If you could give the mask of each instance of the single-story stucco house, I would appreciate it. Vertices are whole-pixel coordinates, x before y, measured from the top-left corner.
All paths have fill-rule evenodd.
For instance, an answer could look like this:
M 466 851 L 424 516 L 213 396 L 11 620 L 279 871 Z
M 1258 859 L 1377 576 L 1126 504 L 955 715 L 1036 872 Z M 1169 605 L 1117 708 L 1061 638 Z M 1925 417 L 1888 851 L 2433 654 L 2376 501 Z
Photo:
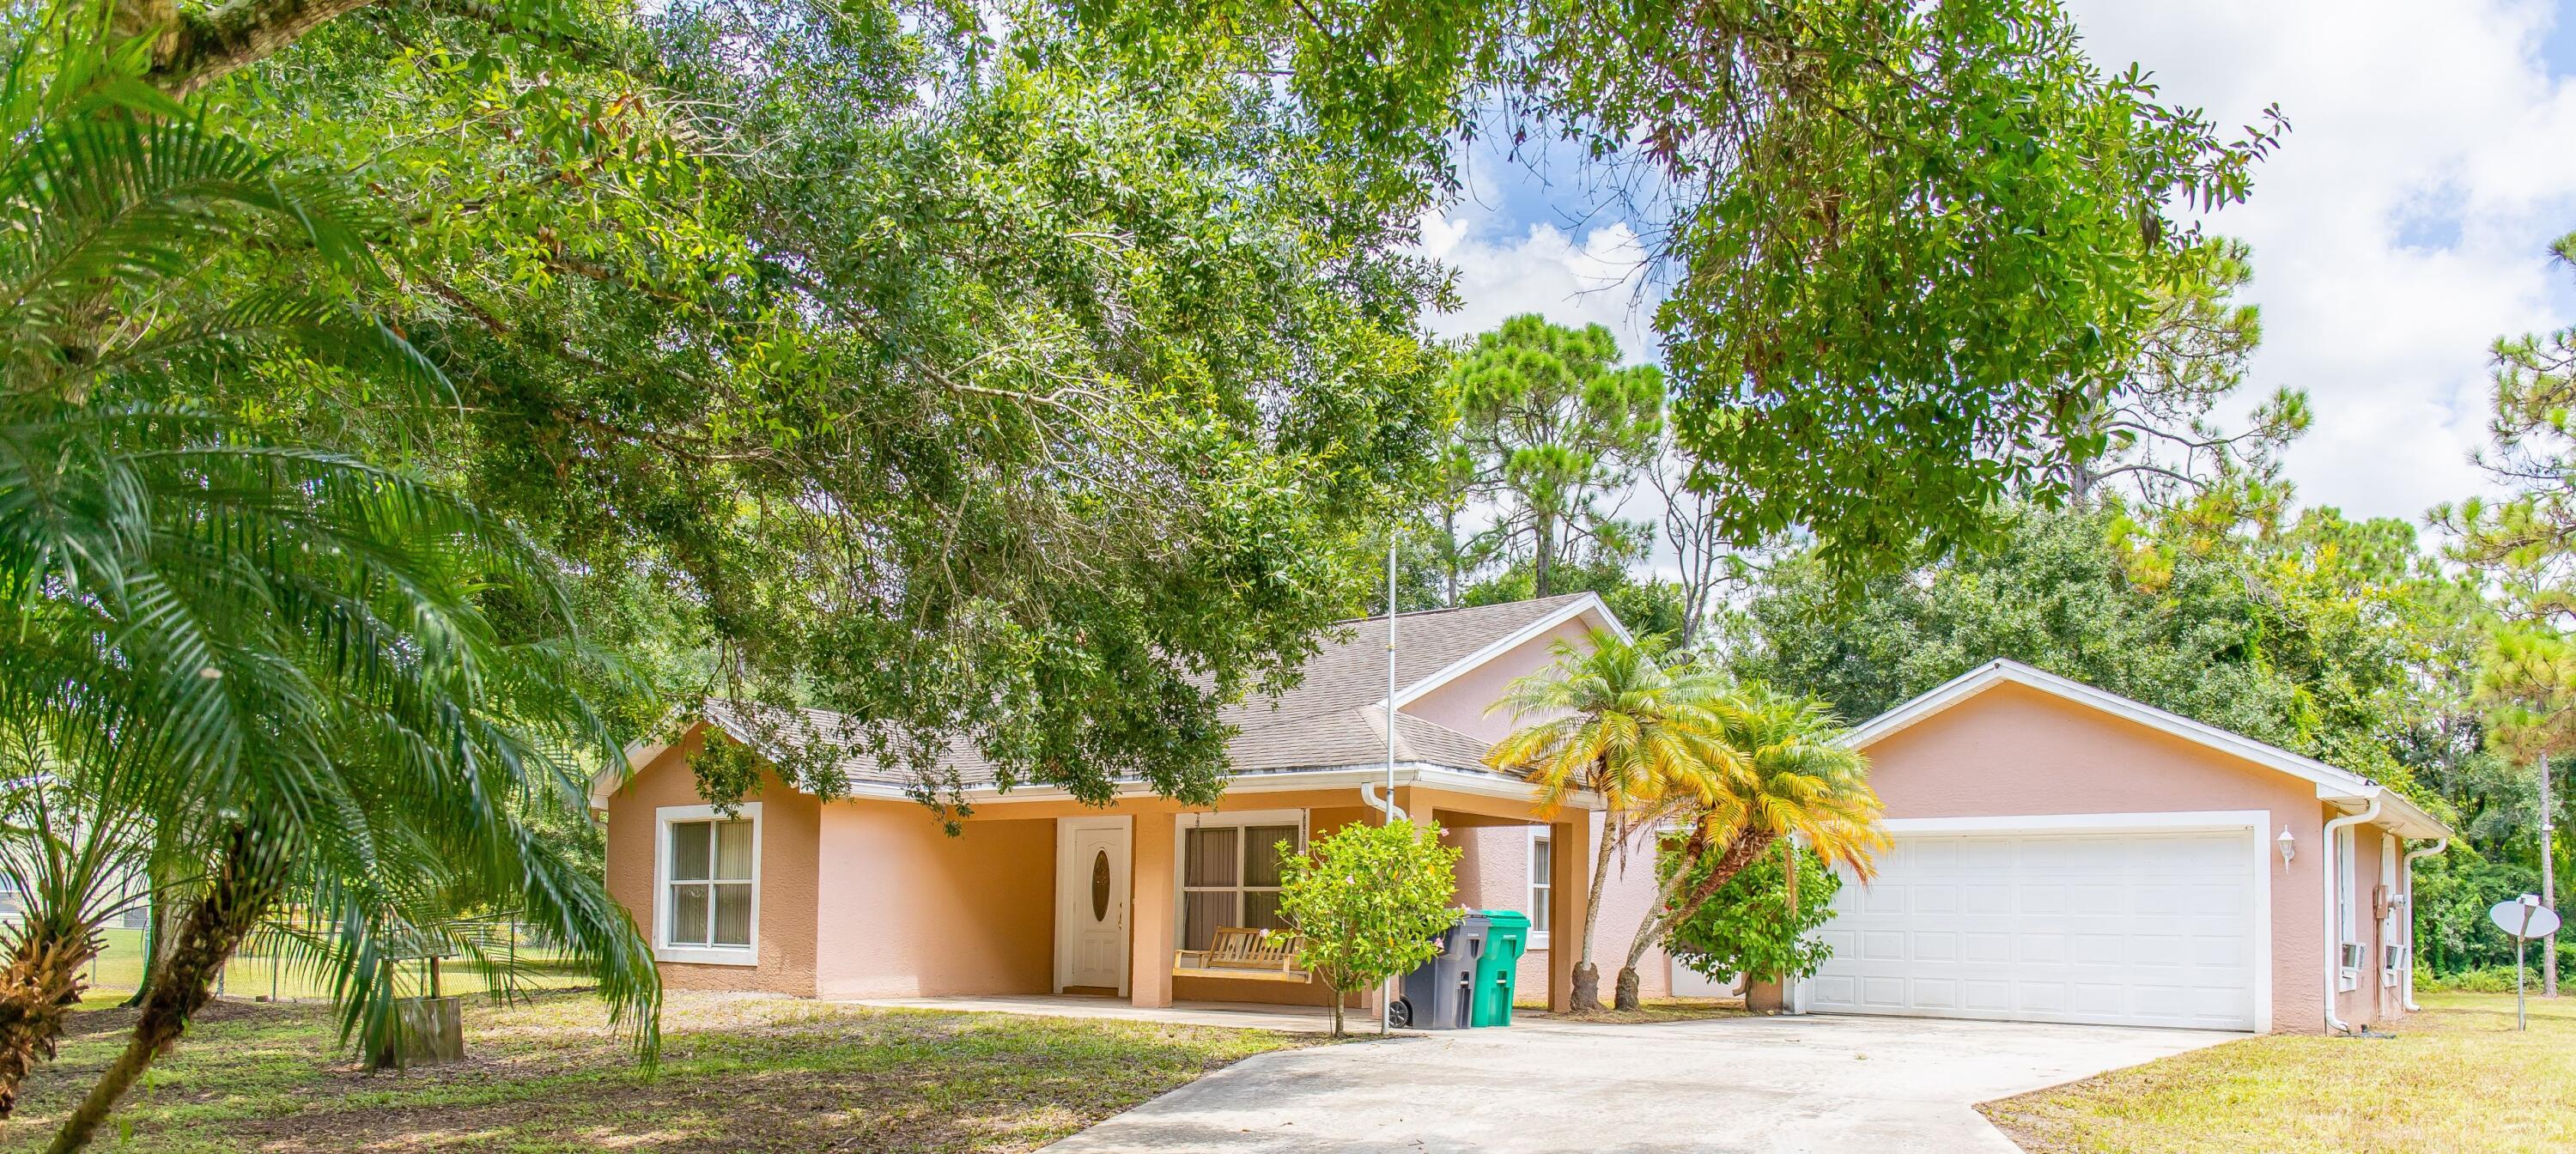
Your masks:
M 2412 973 L 2409 863 L 2450 834 L 2398 793 L 2355 774 L 2009 661 L 1993 661 L 1865 723 L 1848 740 L 1868 754 L 1893 841 L 1870 885 L 1845 885 L 1823 930 L 1834 957 L 1790 993 L 1802 1010 L 2295 1032 L 2355 1028 L 2402 1014 Z M 1091 993 L 1154 1008 L 1179 1000 L 1321 1004 L 1315 984 L 1208 964 L 1229 927 L 1276 928 L 1275 871 L 1256 850 L 1376 818 L 1361 788 L 1386 779 L 1386 619 L 1349 622 L 1308 665 L 1297 690 L 1230 709 L 1232 785 L 1216 809 L 1186 808 L 1136 785 L 1100 809 L 1043 788 L 978 788 L 973 750 L 954 750 L 974 808 L 956 837 L 903 791 L 907 780 L 849 759 L 854 796 L 825 803 L 773 780 L 728 820 L 697 797 L 687 760 L 715 730 L 759 748 L 780 733 L 719 701 L 669 745 L 633 749 L 628 772 L 601 777 L 592 800 L 608 821 L 608 884 L 650 936 L 667 985 L 841 998 Z M 1595 595 L 1398 615 L 1396 806 L 1437 821 L 1460 849 L 1459 904 L 1529 911 L 1537 931 L 1519 981 L 1563 1009 L 1575 956 L 1548 931 L 1581 924 L 1602 818 L 1593 796 L 1542 813 L 1527 782 L 1483 768 L 1482 755 L 1514 722 L 1486 712 L 1511 680 L 1545 667 L 1553 644 L 1621 626 Z M 1595 947 L 1608 982 L 1653 894 L 1651 855 L 1634 851 L 1613 861 Z M 1652 950 L 1640 975 L 1647 997 L 1709 988 Z
M 600 779 L 592 803 L 606 814 L 608 885 L 649 935 L 669 987 L 759 990 L 831 998 L 1090 992 L 1156 1008 L 1178 1000 L 1323 1004 L 1321 985 L 1208 962 L 1223 928 L 1287 928 L 1276 909 L 1277 869 L 1267 847 L 1317 838 L 1349 822 L 1378 820 L 1362 790 L 1387 781 L 1385 618 L 1350 622 L 1326 640 L 1293 691 L 1229 708 L 1231 785 L 1216 809 L 1189 808 L 1130 784 L 1108 808 L 1092 808 L 1046 787 L 998 791 L 966 742 L 951 748 L 973 809 L 955 837 L 904 790 L 910 778 L 847 757 L 852 796 L 824 803 L 773 778 L 728 820 L 698 797 L 688 758 L 717 730 L 751 746 L 836 732 L 838 719 L 817 713 L 794 724 L 752 724 L 744 707 L 717 701 L 670 744 L 631 749 L 629 771 Z M 1622 627 L 1596 595 L 1580 595 L 1398 615 L 1395 805 L 1411 817 L 1435 819 L 1460 850 L 1459 903 L 1530 912 L 1534 934 L 1518 980 L 1564 1006 L 1574 960 L 1550 941 L 1554 926 L 1580 925 L 1601 817 L 1599 798 L 1583 794 L 1542 813 L 1526 780 L 1484 768 L 1483 755 L 1513 724 L 1486 711 L 1510 681 L 1549 665 L 1554 644 Z M 1599 948 L 1617 965 L 1651 894 L 1651 860 L 1630 854 L 1617 901 L 1606 901 Z M 1665 993 L 1666 964 L 1658 951 L 1644 968 L 1649 995 Z

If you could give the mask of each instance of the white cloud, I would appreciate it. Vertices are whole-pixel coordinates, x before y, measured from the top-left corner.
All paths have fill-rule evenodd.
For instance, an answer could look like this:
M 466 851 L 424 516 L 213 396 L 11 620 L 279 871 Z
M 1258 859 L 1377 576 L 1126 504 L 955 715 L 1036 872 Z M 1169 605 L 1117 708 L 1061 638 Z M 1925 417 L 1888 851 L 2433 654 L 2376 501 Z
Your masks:
M 2259 167 L 2252 201 L 2213 215 L 2207 226 L 2253 244 L 2256 278 L 2248 294 L 2262 308 L 2266 335 L 2244 403 L 2285 384 L 2311 391 L 2318 423 L 2287 460 L 2307 502 L 2342 506 L 2348 513 L 2418 518 L 2428 506 L 2488 487 L 2465 457 L 2485 439 L 2486 347 L 2495 336 L 2566 324 L 2570 303 L 2563 274 L 2549 267 L 2544 246 L 2576 223 L 2576 87 L 2549 75 L 2539 51 L 2554 15 L 2545 6 L 2489 0 L 2266 0 L 2176 0 L 2147 6 L 2122 0 L 2076 0 L 2072 7 L 2095 60 L 2110 69 L 2134 60 L 2155 73 L 2168 101 L 2205 108 L 2221 125 L 2242 125 L 2276 101 L 2294 128 L 2281 150 Z
M 2282 385 L 2307 388 L 2316 402 L 2317 426 L 2287 459 L 2304 499 L 2359 515 L 2418 519 L 2428 507 L 2488 487 L 2465 457 L 2485 440 L 2486 348 L 2495 336 L 2566 325 L 2576 314 L 2576 283 L 2548 263 L 2545 244 L 2576 226 L 2576 85 L 2550 75 L 2540 48 L 2555 16 L 2545 5 L 2514 0 L 2179 0 L 2073 0 L 2093 58 L 2109 71 L 2135 60 L 2154 73 L 2168 101 L 2202 108 L 2232 130 L 2276 102 L 2295 128 L 2280 151 L 2259 168 L 2253 201 L 2216 214 L 2207 225 L 2254 245 L 2256 278 L 2248 295 L 2263 308 L 2266 337 L 2240 410 Z M 1466 308 L 1430 321 L 1443 336 L 1479 332 L 1514 312 L 1541 311 L 1560 321 L 1610 324 L 1633 360 L 1648 360 L 1651 298 L 1636 292 L 1637 236 L 1624 222 L 1588 230 L 1580 241 L 1553 226 L 1471 215 L 1473 205 L 1423 221 L 1423 247 L 1457 267 Z
M 1548 223 L 1531 224 L 1517 235 L 1501 232 L 1491 218 L 1433 213 L 1421 221 L 1421 249 L 1457 270 L 1462 308 L 1427 318 L 1428 325 L 1442 337 L 1464 337 L 1490 330 L 1512 315 L 1535 312 L 1568 326 L 1602 323 L 1616 335 L 1622 354 L 1632 364 L 1655 359 L 1649 328 L 1653 300 L 1642 276 L 1646 252 L 1637 234 L 1623 221 L 1587 230 L 1580 241 Z

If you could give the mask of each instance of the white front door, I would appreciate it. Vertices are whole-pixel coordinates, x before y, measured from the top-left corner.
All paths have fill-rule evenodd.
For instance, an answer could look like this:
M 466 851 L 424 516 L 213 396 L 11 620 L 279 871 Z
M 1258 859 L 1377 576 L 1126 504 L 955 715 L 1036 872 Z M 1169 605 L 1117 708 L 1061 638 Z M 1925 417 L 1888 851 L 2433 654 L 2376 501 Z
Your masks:
M 1819 934 L 1833 954 L 1806 984 L 1807 1006 L 1818 1011 L 2247 1030 L 2257 1029 L 2263 962 L 2258 936 L 2270 930 L 2258 899 L 2260 846 L 2249 831 L 2075 831 L 1897 835 L 1869 886 L 1845 881 Z
M 1128 992 L 1131 819 L 1126 817 L 1088 817 L 1058 819 L 1056 984 L 1059 992 L 1068 987 L 1115 989 L 1122 997 Z

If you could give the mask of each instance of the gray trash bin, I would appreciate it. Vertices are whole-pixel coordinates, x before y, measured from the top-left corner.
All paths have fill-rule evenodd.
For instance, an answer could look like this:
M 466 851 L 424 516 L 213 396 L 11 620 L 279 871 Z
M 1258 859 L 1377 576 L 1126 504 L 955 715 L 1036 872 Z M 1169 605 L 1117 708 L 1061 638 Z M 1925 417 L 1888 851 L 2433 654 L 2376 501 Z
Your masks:
M 1470 1028 L 1478 961 L 1486 946 L 1490 921 L 1481 913 L 1468 913 L 1454 926 L 1439 937 L 1442 952 L 1404 977 L 1391 1013 L 1391 1023 L 1400 1027 L 1441 1030 Z

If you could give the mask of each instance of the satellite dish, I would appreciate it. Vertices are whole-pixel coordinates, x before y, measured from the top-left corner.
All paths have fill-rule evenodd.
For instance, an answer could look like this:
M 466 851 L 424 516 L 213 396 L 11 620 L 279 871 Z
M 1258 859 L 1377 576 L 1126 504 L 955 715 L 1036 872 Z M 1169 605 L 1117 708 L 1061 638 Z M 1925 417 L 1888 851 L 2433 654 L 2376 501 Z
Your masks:
M 2542 906 L 2515 900 L 2498 903 L 2489 912 L 2490 920 L 2508 935 L 2520 939 L 2535 939 L 2550 935 L 2560 927 L 2560 918 L 2554 911 Z

